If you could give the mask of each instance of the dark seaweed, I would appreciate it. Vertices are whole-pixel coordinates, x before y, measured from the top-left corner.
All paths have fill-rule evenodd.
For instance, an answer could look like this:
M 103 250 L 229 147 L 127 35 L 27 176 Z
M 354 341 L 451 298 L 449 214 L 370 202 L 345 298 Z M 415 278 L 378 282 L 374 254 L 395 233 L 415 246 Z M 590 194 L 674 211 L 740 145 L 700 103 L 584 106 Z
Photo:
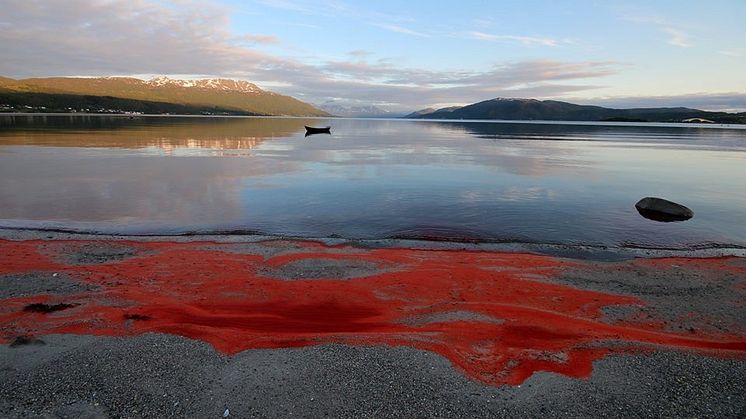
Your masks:
M 128 320 L 135 320 L 144 321 L 149 320 L 152 318 L 150 316 L 138 314 L 129 314 L 129 313 L 124 315 L 124 318 Z

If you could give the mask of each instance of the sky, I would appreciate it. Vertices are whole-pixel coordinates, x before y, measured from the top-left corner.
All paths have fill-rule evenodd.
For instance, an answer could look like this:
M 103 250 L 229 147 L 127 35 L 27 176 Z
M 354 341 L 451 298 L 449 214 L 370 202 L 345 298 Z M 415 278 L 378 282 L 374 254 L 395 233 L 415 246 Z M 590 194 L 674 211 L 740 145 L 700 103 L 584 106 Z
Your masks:
M 711 110 L 746 111 L 746 0 L 570 1 L 447 1 L 257 0 L 0 0 L 0 75 L 15 78 L 58 76 L 133 76 L 146 79 L 158 75 L 180 78 L 228 78 L 248 80 L 264 88 L 317 104 L 332 102 L 347 106 L 374 105 L 390 111 L 410 111 L 423 108 L 467 104 L 498 97 L 550 99 L 618 107 L 661 106 L 685 106 Z

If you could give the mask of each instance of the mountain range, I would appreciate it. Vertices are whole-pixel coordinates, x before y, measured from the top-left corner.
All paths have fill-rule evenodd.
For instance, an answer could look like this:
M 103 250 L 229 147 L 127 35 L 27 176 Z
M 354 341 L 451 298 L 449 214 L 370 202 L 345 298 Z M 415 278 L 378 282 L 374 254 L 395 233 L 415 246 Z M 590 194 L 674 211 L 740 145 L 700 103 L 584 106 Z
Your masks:
M 608 121 L 631 122 L 682 122 L 693 119 L 695 123 L 699 119 L 719 123 L 746 123 L 746 112 L 740 113 L 713 112 L 681 107 L 617 109 L 597 106 L 583 105 L 551 100 L 497 98 L 459 107 L 452 107 L 437 109 L 425 109 L 411 113 L 405 118 L 422 119 L 467 119 L 490 120 L 554 120 L 577 121 Z
M 327 112 L 291 97 L 264 90 L 253 84 L 245 81 L 225 79 L 180 80 L 158 77 L 149 80 L 127 77 L 107 77 L 93 78 L 71 77 L 37 78 L 17 80 L 0 76 L 0 110 L 12 111 L 68 112 L 75 111 L 108 113 L 133 112 L 152 114 L 172 113 L 177 114 L 279 115 L 298 116 L 330 116 Z
M 331 100 L 320 104 L 317 107 L 333 115 L 343 117 L 370 118 L 399 118 L 405 116 L 407 112 L 393 112 L 374 105 L 349 105 L 335 100 Z
M 377 106 L 356 104 L 350 105 L 334 100 L 315 106 L 288 96 L 265 90 L 252 83 L 241 80 L 219 79 L 183 80 L 160 77 L 145 80 L 129 77 L 101 77 L 95 78 L 73 77 L 34 78 L 18 80 L 0 76 L 0 112 L 62 112 L 180 114 L 290 116 L 401 117 L 401 113 L 390 112 Z M 463 106 L 456 106 L 438 109 L 430 108 L 411 113 L 403 117 L 418 119 L 515 120 L 617 121 L 622 122 L 706 122 L 746 124 L 746 112 L 738 113 L 714 112 L 681 107 L 617 109 L 549 100 L 498 98 Z

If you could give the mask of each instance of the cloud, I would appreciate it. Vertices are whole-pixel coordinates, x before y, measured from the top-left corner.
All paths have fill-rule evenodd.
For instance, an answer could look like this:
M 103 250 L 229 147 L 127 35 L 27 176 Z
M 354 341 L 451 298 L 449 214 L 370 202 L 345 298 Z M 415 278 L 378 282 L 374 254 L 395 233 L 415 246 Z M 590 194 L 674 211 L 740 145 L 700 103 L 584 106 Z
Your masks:
M 292 91 L 304 98 L 324 98 L 330 96 L 362 100 L 378 105 L 397 104 L 392 110 L 417 108 L 423 105 L 465 103 L 502 96 L 517 97 L 555 97 L 600 87 L 595 85 L 573 84 L 579 80 L 602 77 L 615 73 L 615 64 L 606 62 L 569 63 L 549 60 L 504 63 L 484 71 L 436 71 L 413 68 L 402 68 L 387 62 L 368 63 L 364 62 L 330 62 L 318 67 L 290 65 L 269 70 L 276 77 L 293 81 Z
M 623 108 L 646 107 L 686 107 L 705 110 L 731 112 L 746 112 L 746 93 L 731 92 L 729 93 L 695 93 L 678 95 L 660 96 L 633 96 L 587 99 L 576 99 L 582 103 L 587 103 L 604 106 Z
M 665 27 L 660 29 L 669 35 L 668 43 L 675 46 L 682 47 L 686 48 L 691 46 L 689 39 L 689 35 L 678 29 L 670 27 Z
M 625 20 L 637 23 L 653 25 L 660 32 L 667 35 L 667 43 L 679 47 L 686 48 L 692 46 L 691 39 L 691 35 L 678 25 L 672 23 L 662 17 L 654 16 L 627 16 L 623 18 Z
M 228 10 L 212 4 L 172 3 L 158 3 L 142 0 L 125 1 L 79 0 L 56 2 L 33 0 L 8 0 L 4 2 L 2 19 L 10 25 L 0 32 L 0 73 L 12 75 L 46 75 L 157 74 L 211 74 L 215 71 L 249 71 L 256 66 L 277 61 L 277 59 L 240 45 L 248 39 L 259 40 L 257 35 L 237 34 L 231 33 Z
M 372 25 L 392 32 L 405 34 L 420 37 L 429 37 L 429 35 L 397 25 L 388 24 L 382 23 L 377 23 Z
M 531 46 L 537 45 L 544 46 L 555 47 L 559 45 L 560 41 L 551 38 L 526 36 L 510 35 L 497 35 L 476 31 L 471 31 L 466 33 L 467 37 L 474 39 L 486 41 L 499 42 L 511 41 L 520 43 L 524 45 Z
M 372 55 L 372 52 L 365 50 L 361 49 L 357 49 L 355 50 L 349 51 L 347 54 L 353 57 L 360 58 L 364 58 L 368 56 Z
M 404 67 L 386 60 L 368 61 L 364 50 L 351 51 L 351 60 L 329 61 L 299 60 L 271 55 L 252 48 L 256 43 L 271 43 L 279 40 L 271 36 L 231 32 L 230 9 L 209 3 L 194 3 L 184 0 L 169 2 L 141 0 L 70 0 L 63 2 L 51 2 L 39 0 L 5 0 L 0 25 L 0 74 L 15 77 L 48 76 L 88 76 L 150 74 L 214 76 L 245 79 L 306 101 L 322 103 L 333 97 L 386 106 L 391 110 L 410 110 L 431 105 L 467 103 L 502 96 L 556 97 L 599 87 L 597 83 L 587 83 L 592 79 L 601 79 L 618 71 L 614 62 L 567 62 L 552 60 L 540 60 L 500 63 L 484 70 L 464 69 L 436 70 Z M 292 8 L 293 2 L 272 2 Z
M 719 54 L 724 55 L 730 57 L 742 57 L 746 56 L 746 48 L 734 48 L 732 49 L 727 49 L 718 51 Z
M 248 44 L 279 44 L 280 42 L 279 38 L 275 36 L 269 35 L 258 35 L 246 34 L 238 37 L 237 38 L 238 41 L 242 41 Z

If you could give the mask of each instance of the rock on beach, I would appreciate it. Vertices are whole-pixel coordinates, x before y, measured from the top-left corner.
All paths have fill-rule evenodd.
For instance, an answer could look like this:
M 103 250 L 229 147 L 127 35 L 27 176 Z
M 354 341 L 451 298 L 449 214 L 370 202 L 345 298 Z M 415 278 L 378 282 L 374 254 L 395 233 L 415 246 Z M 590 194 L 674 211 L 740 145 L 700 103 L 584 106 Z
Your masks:
M 638 211 L 643 217 L 657 221 L 665 222 L 680 221 L 684 221 L 693 217 L 693 211 L 685 206 L 665 199 L 652 197 L 645 197 L 637 202 L 635 206 Z

